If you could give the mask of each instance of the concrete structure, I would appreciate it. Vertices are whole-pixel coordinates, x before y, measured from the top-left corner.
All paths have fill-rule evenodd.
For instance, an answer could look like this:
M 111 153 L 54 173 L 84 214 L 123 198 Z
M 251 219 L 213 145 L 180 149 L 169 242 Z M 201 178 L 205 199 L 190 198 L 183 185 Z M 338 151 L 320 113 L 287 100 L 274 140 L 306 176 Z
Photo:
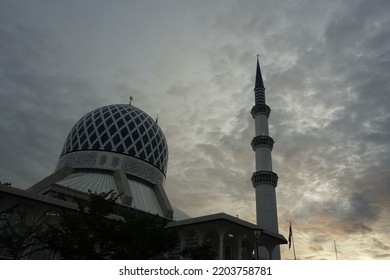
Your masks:
M 275 259 L 272 255 L 276 246 L 288 243 L 282 235 L 266 230 L 256 225 L 224 213 L 215 214 L 198 217 L 170 223 L 168 227 L 178 229 L 181 241 L 180 248 L 192 247 L 201 244 L 210 244 L 217 254 L 217 259 L 222 260 L 242 260 L 261 259 L 260 252 L 256 249 L 260 247 L 266 248 L 270 255 L 266 259 Z
M 268 119 L 271 111 L 270 107 L 266 105 L 265 98 L 265 89 L 261 73 L 259 61 L 257 61 L 255 84 L 255 105 L 250 112 L 255 120 L 255 136 L 251 143 L 252 147 L 255 152 L 256 166 L 256 171 L 252 177 L 252 181 L 256 196 L 256 211 L 257 225 L 255 225 L 223 213 L 199 217 L 182 221 L 174 222 L 169 225 L 180 230 L 181 244 L 181 248 L 194 246 L 209 242 L 218 254 L 218 259 L 273 259 L 277 260 L 281 258 L 279 245 L 287 243 L 286 239 L 278 233 L 278 222 L 275 189 L 277 185 L 278 178 L 277 174 L 272 171 L 272 163 L 271 152 L 275 141 L 269 136 Z
M 252 177 L 252 182 L 255 189 L 256 197 L 256 209 L 257 225 L 263 229 L 278 233 L 278 222 L 275 189 L 277 185 L 278 178 L 277 174 L 272 171 L 272 163 L 271 152 L 273 148 L 274 140 L 269 136 L 268 119 L 271 111 L 270 107 L 266 105 L 265 94 L 265 90 L 258 58 L 256 71 L 255 86 L 254 90 L 255 94 L 255 104 L 250 112 L 255 121 L 255 136 L 251 143 L 252 147 L 255 152 L 256 162 L 256 171 Z M 276 247 L 273 253 L 273 257 L 276 259 L 280 259 L 280 251 L 279 247 Z M 266 258 L 269 253 L 265 250 L 260 248 L 260 253 L 261 257 Z
M 34 192 L 52 196 L 57 195 L 56 188 L 85 192 L 107 192 L 112 190 L 123 194 L 120 199 L 121 204 L 137 209 L 171 219 L 173 218 L 173 209 L 164 190 L 165 179 L 168 161 L 168 146 L 163 133 L 159 126 L 151 117 L 141 110 L 131 105 L 117 104 L 98 108 L 88 113 L 77 122 L 69 133 L 65 143 L 54 173 L 31 187 L 27 190 Z
M 74 202 L 74 197 L 88 199 L 88 191 L 100 193 L 112 191 L 122 194 L 118 206 L 134 211 L 158 215 L 170 221 L 169 227 L 177 229 L 181 238 L 176 252 L 172 252 L 172 257 L 179 258 L 178 252 L 184 248 L 209 243 L 217 253 L 218 259 L 280 259 L 279 244 L 287 244 L 286 239 L 278 233 L 275 192 L 277 175 L 272 172 L 271 155 L 273 140 L 268 135 L 268 118 L 270 109 L 265 103 L 264 88 L 259 65 L 257 61 L 256 85 L 255 90 L 256 104 L 251 111 L 256 123 L 256 136 L 252 141 L 252 146 L 256 153 L 256 171 L 252 177 L 253 185 L 256 190 L 256 203 L 257 225 L 242 220 L 223 213 L 214 214 L 190 219 L 180 220 L 170 203 L 164 189 L 168 160 L 168 146 L 164 135 L 157 122 L 140 109 L 128 104 L 118 104 L 101 107 L 89 112 L 76 123 L 69 133 L 64 145 L 54 173 L 27 189 L 23 190 L 0 184 L 0 211 L 17 204 L 29 215 L 28 220 L 35 223 L 40 217 L 50 215 L 54 220 L 58 209 L 68 209 L 77 212 L 77 206 Z M 54 257 L 48 251 L 34 257 L 46 259 Z

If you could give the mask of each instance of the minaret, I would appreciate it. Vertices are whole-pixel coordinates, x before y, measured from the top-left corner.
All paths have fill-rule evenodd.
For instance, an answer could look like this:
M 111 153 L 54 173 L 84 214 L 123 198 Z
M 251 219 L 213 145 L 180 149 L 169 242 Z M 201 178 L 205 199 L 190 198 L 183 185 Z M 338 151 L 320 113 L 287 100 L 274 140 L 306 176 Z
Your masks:
M 255 86 L 254 90 L 255 94 L 255 106 L 252 107 L 251 114 L 255 121 L 255 136 L 251 143 L 252 147 L 255 152 L 256 162 L 256 171 L 252 177 L 252 181 L 256 196 L 256 207 L 257 225 L 262 228 L 268 230 L 278 233 L 278 222 L 275 189 L 277 185 L 278 177 L 276 173 L 272 172 L 272 163 L 271 152 L 273 148 L 274 140 L 269 136 L 268 119 L 271 111 L 270 107 L 266 105 L 265 94 L 265 89 L 262 77 L 258 57 L 257 59 L 257 64 Z M 280 259 L 280 250 L 278 245 L 273 252 L 273 259 Z M 262 249 L 261 257 L 267 257 L 269 253 Z

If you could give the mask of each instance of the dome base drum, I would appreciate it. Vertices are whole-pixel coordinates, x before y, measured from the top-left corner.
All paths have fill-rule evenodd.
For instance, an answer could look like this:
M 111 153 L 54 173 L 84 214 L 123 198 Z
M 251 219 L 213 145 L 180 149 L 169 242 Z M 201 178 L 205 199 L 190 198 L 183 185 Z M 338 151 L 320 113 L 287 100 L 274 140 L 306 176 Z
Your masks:
M 139 178 L 153 184 L 163 184 L 165 177 L 163 173 L 157 168 L 145 161 L 137 158 L 122 154 L 102 151 L 79 151 L 67 154 L 61 157 L 58 162 L 56 169 L 57 170 L 65 166 L 69 166 L 74 168 L 98 169 L 115 171 L 116 170 L 122 170 L 125 174 Z

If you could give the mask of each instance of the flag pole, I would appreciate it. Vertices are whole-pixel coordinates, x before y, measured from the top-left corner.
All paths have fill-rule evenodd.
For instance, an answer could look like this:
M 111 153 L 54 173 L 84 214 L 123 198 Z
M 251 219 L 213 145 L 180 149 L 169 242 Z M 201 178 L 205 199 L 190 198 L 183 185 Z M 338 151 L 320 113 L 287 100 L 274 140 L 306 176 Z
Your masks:
M 295 245 L 294 239 L 292 231 L 292 225 L 290 221 L 289 236 L 288 240 L 289 242 L 289 250 L 291 247 L 291 243 L 293 247 L 294 260 L 297 260 L 296 256 Z
M 294 238 L 292 234 L 292 241 L 293 247 L 294 259 L 297 260 L 296 256 L 295 245 Z

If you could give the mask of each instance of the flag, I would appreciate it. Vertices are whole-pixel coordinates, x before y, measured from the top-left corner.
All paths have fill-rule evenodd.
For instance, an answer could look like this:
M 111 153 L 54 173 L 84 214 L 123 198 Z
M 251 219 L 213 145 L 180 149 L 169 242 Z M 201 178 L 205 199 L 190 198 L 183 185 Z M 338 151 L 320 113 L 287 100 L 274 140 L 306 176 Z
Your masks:
M 292 234 L 292 226 L 290 221 L 289 234 L 288 240 L 289 244 L 289 250 L 291 248 Z

